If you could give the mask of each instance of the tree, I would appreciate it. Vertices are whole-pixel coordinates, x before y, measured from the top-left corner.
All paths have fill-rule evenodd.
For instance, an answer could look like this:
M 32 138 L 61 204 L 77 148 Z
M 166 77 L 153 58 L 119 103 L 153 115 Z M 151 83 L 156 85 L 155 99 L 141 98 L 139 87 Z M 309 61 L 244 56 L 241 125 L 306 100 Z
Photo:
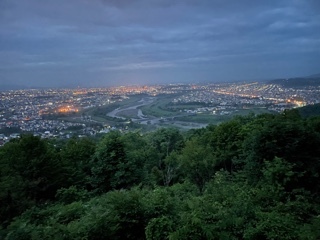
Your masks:
M 223 169 L 231 172 L 235 170 L 238 170 L 240 166 L 237 165 L 241 156 L 243 148 L 243 142 L 249 132 L 246 128 L 247 125 L 252 122 L 254 116 L 249 116 L 247 117 L 237 117 L 227 122 L 225 122 L 217 126 L 212 133 L 209 138 L 209 144 L 212 149 L 213 154 L 216 160 L 215 169 L 218 170 Z
M 0 199 L 6 199 L 10 207 L 6 210 L 1 209 L 3 215 L 0 217 L 7 216 L 9 220 L 14 215 L 23 211 L 28 207 L 36 203 L 54 199 L 56 192 L 59 188 L 68 186 L 68 182 L 64 179 L 68 179 L 68 173 L 65 167 L 54 148 L 45 141 L 31 135 L 23 135 L 21 138 L 8 143 L 0 151 L 0 178 L 1 182 L 0 187 Z M 12 208 L 14 205 L 16 208 L 13 215 Z
M 90 162 L 93 156 L 95 149 L 95 143 L 88 138 L 83 138 L 79 139 L 73 138 L 66 143 L 63 147 L 60 153 L 61 158 L 64 163 L 69 167 L 70 177 L 70 183 L 75 186 L 82 187 L 87 187 L 90 174 L 91 174 L 91 169 Z
M 143 135 L 138 132 L 130 132 L 122 135 L 122 139 L 124 143 L 125 150 L 128 166 L 128 170 L 129 170 L 128 174 L 131 174 L 126 178 L 131 179 L 131 184 L 137 184 L 137 185 L 141 183 L 146 184 L 150 184 L 148 177 L 148 173 L 149 165 L 153 160 L 155 158 L 155 154 L 153 150 L 148 143 Z
M 106 192 L 112 189 L 116 189 L 118 188 L 125 187 L 125 183 L 126 179 L 122 178 L 123 172 L 125 170 L 126 156 L 124 146 L 120 133 L 116 131 L 112 131 L 105 136 L 98 144 L 92 161 L 92 186 L 100 192 Z
M 186 142 L 186 146 L 182 151 L 182 153 L 179 159 L 181 164 L 182 172 L 186 175 L 190 182 L 194 183 L 198 188 L 200 192 L 202 192 L 206 183 L 211 179 L 215 172 L 214 168 L 216 164 L 216 162 L 212 154 L 211 149 L 204 145 L 200 144 L 198 139 L 195 138 Z
M 139 148 L 134 149 L 136 146 L 135 141 L 141 142 L 137 135 L 122 135 L 116 131 L 112 131 L 105 136 L 98 144 L 92 161 L 92 183 L 93 187 L 98 189 L 101 192 L 106 192 L 113 189 L 129 188 L 135 184 L 140 183 L 143 175 L 144 153 L 143 149 Z M 133 143 L 129 143 L 132 139 Z
M 319 191 L 319 180 L 318 173 L 320 170 L 320 147 L 320 135 L 307 125 L 304 120 L 291 119 L 281 115 L 272 121 L 266 122 L 259 132 L 257 132 L 246 139 L 244 151 L 244 157 L 246 164 L 245 168 L 252 183 L 258 182 L 262 175 L 261 169 L 262 170 L 264 162 L 273 160 L 277 157 L 282 159 L 293 165 L 293 171 L 296 172 L 301 173 L 290 186 L 288 185 L 288 189 L 292 189 L 298 186 L 309 190 L 315 193 Z
M 182 149 L 184 145 L 184 141 L 183 137 L 178 130 L 169 128 L 167 129 L 160 129 L 148 136 L 149 142 L 151 147 L 155 153 L 155 158 L 151 164 L 147 163 L 151 168 L 152 173 L 155 180 L 157 184 L 162 185 L 169 185 L 173 178 L 174 172 L 176 172 L 176 167 L 179 165 L 175 163 L 175 155 L 169 156 L 174 152 L 179 153 Z

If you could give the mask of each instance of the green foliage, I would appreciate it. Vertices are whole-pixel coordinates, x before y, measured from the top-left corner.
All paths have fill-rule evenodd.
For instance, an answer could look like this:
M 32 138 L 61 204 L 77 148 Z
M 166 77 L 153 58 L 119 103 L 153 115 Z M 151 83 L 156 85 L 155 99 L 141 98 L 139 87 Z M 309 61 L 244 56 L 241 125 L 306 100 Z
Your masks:
M 296 111 L 287 111 L 282 114 L 274 115 L 267 114 L 256 116 L 237 117 L 226 123 L 188 132 L 184 136 L 176 129 L 161 129 L 145 135 L 135 132 L 128 133 L 110 132 L 96 144 L 88 139 L 72 139 L 58 147 L 51 143 L 32 136 L 24 136 L 9 143 L 0 149 L 0 216 L 1 222 L 0 239 L 261 239 L 320 239 L 320 209 L 319 187 L 320 183 L 320 119 L 316 117 L 303 119 Z
M 5 222 L 20 213 L 33 204 L 53 199 L 57 190 L 61 187 L 67 186 L 68 182 L 64 180 L 68 177 L 68 172 L 65 166 L 61 161 L 54 148 L 46 142 L 37 137 L 30 135 L 25 135 L 20 139 L 18 139 L 7 144 L 2 148 L 0 150 L 0 191 L 1 211 L 0 222 Z
M 128 176 L 128 180 L 130 178 L 132 182 L 132 185 L 141 183 L 141 182 L 145 184 L 149 184 L 147 177 L 148 163 L 151 163 L 155 155 L 152 148 L 148 144 L 144 136 L 143 136 L 138 132 L 133 132 L 125 134 L 121 137 L 124 143 L 127 161 L 130 166 Z
M 185 147 L 183 150 L 179 160 L 181 165 L 182 170 L 190 182 L 194 183 L 198 188 L 201 193 L 205 185 L 212 177 L 215 173 L 214 168 L 216 163 L 215 159 L 212 154 L 211 149 L 204 145 L 197 139 L 194 139 L 187 142 Z
M 75 186 L 72 186 L 68 188 L 62 188 L 58 190 L 55 197 L 56 197 L 57 201 L 67 204 L 69 204 L 76 201 L 84 200 L 88 198 L 89 198 L 89 194 L 87 190 L 81 189 L 76 188 Z
M 144 212 L 142 198 L 142 193 L 137 190 L 127 191 L 124 190 L 120 191 L 115 191 L 111 192 L 104 196 L 101 200 L 103 200 L 108 214 L 104 219 L 105 227 L 98 226 L 95 230 L 91 232 L 91 237 L 89 234 L 90 240 L 94 235 L 96 239 L 101 239 L 101 235 L 96 233 L 104 232 L 102 234 L 108 229 L 108 234 L 110 239 L 144 239 L 144 229 L 146 224 L 144 217 Z
M 97 146 L 92 163 L 92 185 L 101 192 L 106 192 L 111 189 L 125 187 L 125 183 L 126 179 L 124 177 L 126 165 L 126 156 L 123 142 L 121 136 L 119 132 L 114 131 L 109 133 L 101 140 Z
M 146 239 L 149 240 L 157 240 L 168 239 L 169 233 L 173 231 L 173 222 L 168 217 L 164 216 L 160 217 L 151 219 L 146 228 Z
M 307 118 L 308 117 L 320 116 L 320 103 L 312 105 L 310 105 L 304 106 L 306 107 L 299 108 L 299 114 L 303 117 Z
M 145 164 L 149 167 L 146 171 L 151 172 L 152 176 L 151 178 L 158 184 L 167 186 L 171 184 L 173 179 L 177 178 L 177 172 L 178 168 L 177 159 L 177 155 L 182 149 L 184 145 L 184 141 L 183 137 L 180 132 L 176 129 L 168 128 L 169 129 L 162 128 L 147 136 L 148 141 L 150 145 L 149 146 L 154 153 L 154 158 L 150 161 Z
M 98 144 L 91 162 L 92 167 L 91 170 L 92 174 L 91 181 L 92 187 L 98 190 L 98 192 L 106 192 L 112 189 L 119 189 L 132 187 L 135 184 L 139 184 L 142 180 L 144 171 L 143 169 L 144 163 L 149 156 L 150 152 L 146 149 L 144 140 L 139 139 L 139 135 L 133 134 L 122 135 L 118 132 L 112 131 L 105 136 Z
M 160 161 L 162 160 L 172 152 L 181 150 L 184 144 L 184 141 L 182 136 L 178 130 L 177 129 L 169 128 L 162 128 L 151 134 L 150 139 L 152 147 L 153 146 L 157 152 L 159 156 Z
M 318 175 L 320 168 L 320 163 L 319 159 L 320 153 L 320 135 L 307 125 L 305 121 L 294 118 L 292 119 L 285 115 L 280 115 L 272 121 L 266 122 L 259 132 L 256 132 L 246 139 L 246 145 L 244 148 L 244 158 L 246 161 L 246 168 L 251 181 L 256 182 L 260 179 L 264 161 L 268 161 L 272 160 L 276 157 L 279 157 L 292 164 L 294 172 L 301 173 L 291 185 L 288 190 L 301 187 L 311 191 L 316 192 L 319 190 L 319 179 Z
M 273 184 L 275 186 L 284 187 L 291 181 L 295 174 L 293 170 L 294 165 L 288 162 L 287 162 L 280 158 L 275 157 L 272 161 L 265 161 L 265 166 L 262 172 L 264 177 L 269 184 Z M 301 173 L 297 174 L 301 176 Z
M 88 186 L 89 182 L 89 177 L 91 173 L 91 168 L 90 164 L 91 158 L 94 153 L 95 149 L 95 143 L 91 140 L 87 138 L 83 138 L 79 139 L 73 138 L 65 144 L 60 152 L 61 159 L 69 168 L 70 173 L 69 180 L 72 184 L 80 187 L 84 187 Z

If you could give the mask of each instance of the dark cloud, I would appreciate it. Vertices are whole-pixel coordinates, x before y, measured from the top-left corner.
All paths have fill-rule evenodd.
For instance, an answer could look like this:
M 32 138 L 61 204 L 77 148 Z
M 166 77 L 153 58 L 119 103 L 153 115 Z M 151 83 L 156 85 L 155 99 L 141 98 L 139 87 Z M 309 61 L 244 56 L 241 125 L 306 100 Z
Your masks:
M 40 0 L 1 0 L 0 5 L 0 84 L 13 83 L 28 86 L 106 85 L 165 82 L 186 82 L 203 80 L 212 81 L 247 79 L 257 79 L 311 74 L 319 71 L 320 49 L 320 5 L 318 0 L 272 0 L 268 1 L 246 0 L 200 0 L 67 0 L 44 1 Z

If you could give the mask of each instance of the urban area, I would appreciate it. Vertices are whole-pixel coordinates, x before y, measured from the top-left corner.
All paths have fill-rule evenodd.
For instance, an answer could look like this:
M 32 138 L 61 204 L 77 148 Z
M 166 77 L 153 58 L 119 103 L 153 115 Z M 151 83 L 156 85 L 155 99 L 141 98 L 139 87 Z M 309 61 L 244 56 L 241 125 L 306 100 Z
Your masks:
M 107 132 L 111 129 L 128 130 L 131 126 L 154 125 L 158 127 L 167 122 L 174 121 L 172 126 L 186 126 L 190 128 L 203 127 L 210 123 L 210 119 L 220 119 L 224 116 L 232 116 L 250 111 L 254 113 L 281 112 L 288 109 L 319 103 L 320 99 L 320 86 L 312 86 L 297 88 L 286 88 L 280 85 L 257 82 L 245 83 L 199 84 L 177 84 L 146 86 L 127 86 L 104 88 L 93 88 L 87 89 L 83 88 L 71 89 L 33 89 L 4 91 L 0 93 L 0 146 L 13 138 L 18 138 L 21 133 L 29 133 L 46 138 L 70 138 L 76 133 L 78 137 Z

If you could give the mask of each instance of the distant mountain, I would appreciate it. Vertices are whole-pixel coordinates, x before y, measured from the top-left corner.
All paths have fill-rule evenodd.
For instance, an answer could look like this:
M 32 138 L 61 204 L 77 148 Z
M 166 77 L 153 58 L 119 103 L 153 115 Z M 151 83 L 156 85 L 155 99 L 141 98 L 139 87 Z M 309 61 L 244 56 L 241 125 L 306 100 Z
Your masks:
M 0 91 L 13 90 L 26 89 L 27 87 L 23 85 L 7 84 L 1 84 L 0 87 Z
M 16 90 L 29 89 L 40 89 L 57 88 L 67 88 L 72 89 L 77 87 L 77 86 L 70 84 L 65 84 L 59 87 L 55 87 L 35 86 L 30 85 L 28 86 L 24 85 L 6 84 L 0 84 L 0 91 Z
M 306 77 L 309 78 L 320 78 L 320 72 L 319 74 L 314 74 Z
M 292 78 L 284 79 L 279 79 L 271 80 L 266 83 L 270 84 L 276 84 L 280 85 L 284 87 L 289 87 L 294 88 L 299 87 L 316 86 L 320 86 L 320 74 L 316 74 L 312 75 L 309 75 L 311 76 Z

